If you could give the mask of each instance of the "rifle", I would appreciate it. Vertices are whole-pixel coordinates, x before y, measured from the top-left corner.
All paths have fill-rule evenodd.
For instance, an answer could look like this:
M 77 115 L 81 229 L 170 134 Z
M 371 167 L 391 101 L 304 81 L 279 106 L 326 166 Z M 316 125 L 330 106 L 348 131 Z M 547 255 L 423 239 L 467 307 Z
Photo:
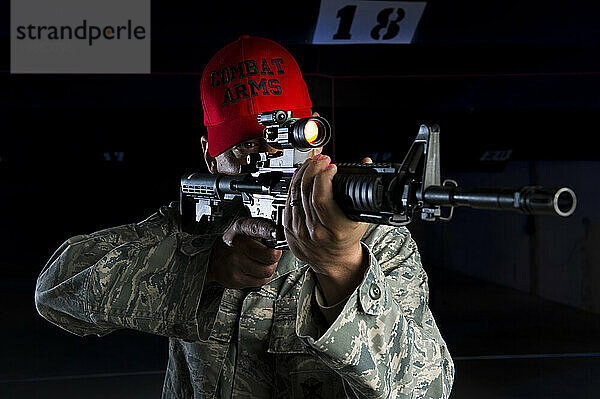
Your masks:
M 465 206 L 478 209 L 515 211 L 531 215 L 555 215 L 566 217 L 574 212 L 577 202 L 575 193 L 569 188 L 550 189 L 539 186 L 526 186 L 518 189 L 496 188 L 483 188 L 463 189 L 453 179 L 441 182 L 440 161 L 439 126 L 423 124 L 402 163 L 337 163 L 337 172 L 333 180 L 334 199 L 350 220 L 398 226 L 409 224 L 417 216 L 426 221 L 447 221 L 452 219 L 455 207 Z M 197 223 L 204 217 L 211 221 L 223 216 L 222 202 L 241 199 L 252 217 L 261 217 L 271 219 L 279 226 L 283 226 L 283 215 L 290 182 L 295 171 L 308 158 L 311 149 L 324 146 L 331 138 L 331 127 L 323 117 L 293 118 L 292 111 L 273 111 L 258 114 L 257 121 L 265 127 L 263 135 L 268 145 L 277 149 L 277 153 L 255 153 L 248 156 L 246 165 L 241 168 L 240 175 L 194 173 L 183 176 L 181 180 L 180 201 L 182 219 L 187 220 L 192 216 Z M 272 247 L 282 249 L 287 248 L 287 241 L 278 239 L 265 242 Z M 449 208 L 449 212 L 442 216 L 441 207 Z

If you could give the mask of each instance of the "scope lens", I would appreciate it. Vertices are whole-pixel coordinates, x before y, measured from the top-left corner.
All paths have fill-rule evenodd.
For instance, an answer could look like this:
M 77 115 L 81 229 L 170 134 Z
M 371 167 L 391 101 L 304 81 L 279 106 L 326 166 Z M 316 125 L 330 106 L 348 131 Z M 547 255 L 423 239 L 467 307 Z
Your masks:
M 319 128 L 317 124 L 314 120 L 310 120 L 305 124 L 304 129 L 304 136 L 307 142 L 312 144 L 312 143 L 316 141 L 319 135 Z
M 329 124 L 325 119 L 318 117 L 307 117 L 296 120 L 290 126 L 290 143 L 297 149 L 309 151 L 312 148 L 320 147 L 326 145 L 331 136 L 331 129 Z

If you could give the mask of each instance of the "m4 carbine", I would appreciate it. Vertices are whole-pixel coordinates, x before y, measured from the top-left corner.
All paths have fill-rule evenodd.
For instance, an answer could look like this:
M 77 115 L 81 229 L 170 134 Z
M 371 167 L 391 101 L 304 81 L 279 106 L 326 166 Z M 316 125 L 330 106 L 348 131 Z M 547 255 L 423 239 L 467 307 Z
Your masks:
M 478 209 L 501 210 L 510 210 L 533 215 L 555 215 L 566 217 L 572 214 L 576 207 L 576 194 L 569 188 L 548 189 L 538 186 L 528 186 L 517 189 L 497 188 L 482 188 L 464 189 L 451 179 L 441 182 L 439 132 L 439 126 L 421 125 L 418 133 L 402 163 L 373 163 L 369 164 L 337 163 L 337 172 L 333 180 L 334 199 L 350 220 L 399 226 L 408 224 L 416 217 L 426 221 L 451 220 L 454 207 L 465 206 Z M 276 149 L 276 153 L 256 153 L 249 156 L 239 175 L 195 173 L 183 176 L 181 180 L 181 212 L 183 220 L 193 220 L 198 223 L 204 217 L 210 221 L 223 216 L 222 205 L 224 201 L 242 200 L 252 217 L 261 217 L 271 219 L 279 226 L 283 226 L 283 216 L 290 182 L 295 171 L 308 158 L 311 149 L 324 146 L 332 136 L 328 121 L 321 117 L 293 118 L 291 110 L 260 113 L 257 121 L 265 127 L 263 135 L 268 145 Z M 285 239 L 266 242 L 274 248 L 287 248 Z M 446 215 L 442 215 L 441 207 L 450 208 Z

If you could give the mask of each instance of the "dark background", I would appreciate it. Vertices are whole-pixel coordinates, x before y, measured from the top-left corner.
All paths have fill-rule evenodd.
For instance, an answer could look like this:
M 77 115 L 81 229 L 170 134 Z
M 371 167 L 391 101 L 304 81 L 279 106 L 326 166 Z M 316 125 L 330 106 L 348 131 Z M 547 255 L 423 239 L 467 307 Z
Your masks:
M 202 69 L 216 51 L 242 34 L 266 36 L 289 48 L 302 67 L 316 111 L 334 123 L 336 140 L 327 150 L 338 161 L 354 161 L 368 155 L 378 160 L 401 161 L 422 122 L 441 125 L 442 177 L 456 179 L 464 186 L 569 186 L 578 193 L 579 209 L 568 219 L 458 209 L 451 223 L 434 225 L 417 222 L 409 227 L 416 237 L 430 281 L 432 309 L 457 365 L 453 398 L 596 398 L 600 382 L 600 295 L 595 292 L 600 283 L 600 217 L 598 213 L 600 160 L 597 149 L 597 116 L 600 109 L 600 6 L 591 1 L 448 1 L 429 0 L 411 45 L 311 45 L 320 1 L 289 3 L 268 1 L 204 3 L 152 2 L 152 73 L 148 75 L 10 75 L 10 5 L 4 1 L 1 14 L 0 117 L 0 201 L 1 335 L 0 398 L 103 397 L 159 397 L 166 360 L 166 339 L 121 330 L 104 338 L 77 338 L 47 323 L 35 313 L 33 298 L 36 277 L 54 250 L 70 236 L 141 220 L 178 196 L 179 176 L 190 170 L 206 170 L 199 152 L 203 117 L 198 88 Z M 485 154 L 510 154 L 507 160 L 481 160 Z

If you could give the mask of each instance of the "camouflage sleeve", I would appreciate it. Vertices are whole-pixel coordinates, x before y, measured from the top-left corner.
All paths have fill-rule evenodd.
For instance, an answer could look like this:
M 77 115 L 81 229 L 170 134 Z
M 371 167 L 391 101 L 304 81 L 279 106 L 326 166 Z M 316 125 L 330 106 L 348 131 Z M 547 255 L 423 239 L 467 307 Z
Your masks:
M 407 229 L 379 226 L 369 229 L 363 238 L 363 245 L 369 250 L 370 264 L 361 283 L 346 302 L 341 312 L 331 324 L 325 323 L 313 298 L 316 279 L 312 271 L 307 270 L 300 295 L 297 318 L 296 332 L 308 350 L 341 375 L 347 388 L 360 398 L 449 398 L 454 376 L 454 365 L 447 348 L 428 306 L 428 291 L 427 276 L 421 265 L 420 257 L 415 243 Z
M 38 312 L 49 321 L 70 332 L 82 336 L 91 334 L 104 335 L 121 328 L 130 328 L 150 333 L 180 338 L 190 341 L 198 340 L 198 325 L 205 324 L 199 316 L 208 314 L 199 310 L 206 267 L 212 245 L 209 240 L 199 240 L 189 234 L 180 231 L 172 204 L 169 208 L 163 206 L 159 212 L 142 222 L 115 227 L 87 235 L 79 235 L 68 240 L 54 253 L 38 277 L 35 294 L 35 301 Z M 208 298 L 202 298 L 208 303 L 215 302 Z

